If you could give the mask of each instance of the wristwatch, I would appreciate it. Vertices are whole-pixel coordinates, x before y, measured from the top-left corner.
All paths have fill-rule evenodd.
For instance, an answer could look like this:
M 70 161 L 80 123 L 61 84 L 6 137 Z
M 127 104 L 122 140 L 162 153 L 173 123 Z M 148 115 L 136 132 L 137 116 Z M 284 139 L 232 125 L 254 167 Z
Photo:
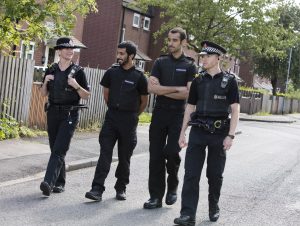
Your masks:
M 227 136 L 231 138 L 232 139 L 236 138 L 234 137 L 236 136 L 228 134 Z

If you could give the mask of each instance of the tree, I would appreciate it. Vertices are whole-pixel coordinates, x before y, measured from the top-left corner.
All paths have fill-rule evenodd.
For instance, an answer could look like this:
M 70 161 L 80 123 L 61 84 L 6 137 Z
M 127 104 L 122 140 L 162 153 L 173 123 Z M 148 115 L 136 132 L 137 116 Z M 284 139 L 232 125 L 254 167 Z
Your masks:
M 136 0 L 135 5 L 145 10 L 150 6 L 155 6 L 163 9 L 162 17 L 169 18 L 162 26 L 160 31 L 156 32 L 156 37 L 174 26 L 181 26 L 187 31 L 189 44 L 191 48 L 198 52 L 201 48 L 200 44 L 202 40 L 212 40 L 224 46 L 229 50 L 230 54 L 238 56 L 243 51 L 260 52 L 266 46 L 271 46 L 279 40 L 274 39 L 275 34 L 285 32 L 281 27 L 277 27 L 277 23 L 279 16 L 278 12 L 275 7 L 269 5 L 276 5 L 279 0 L 191 0 Z M 270 49 L 266 50 L 272 54 L 279 54 Z
M 21 40 L 28 42 L 33 40 L 40 41 L 47 39 L 55 35 L 59 36 L 64 35 L 69 35 L 76 21 L 76 15 L 84 16 L 88 13 L 97 11 L 95 0 L 0 0 L 0 52 L 10 54 L 13 52 L 13 46 L 18 46 Z M 52 22 L 54 26 L 46 26 L 45 22 Z
M 300 33 L 300 8 L 292 3 L 284 4 L 277 8 L 280 13 L 280 17 L 278 21 L 278 27 L 282 27 L 285 31 L 282 35 L 277 35 L 276 37 L 278 45 L 275 45 L 272 47 L 276 53 L 281 53 L 279 54 L 268 54 L 268 52 L 262 51 L 260 55 L 254 53 L 253 57 L 255 64 L 255 72 L 262 76 L 270 79 L 273 87 L 273 94 L 276 95 L 277 86 L 278 80 L 285 80 L 287 76 L 289 56 L 290 53 L 292 53 L 290 73 L 290 77 L 294 83 L 295 87 L 299 87 L 300 65 L 299 67 L 300 59 L 300 45 L 298 44 L 300 40 L 299 31 Z

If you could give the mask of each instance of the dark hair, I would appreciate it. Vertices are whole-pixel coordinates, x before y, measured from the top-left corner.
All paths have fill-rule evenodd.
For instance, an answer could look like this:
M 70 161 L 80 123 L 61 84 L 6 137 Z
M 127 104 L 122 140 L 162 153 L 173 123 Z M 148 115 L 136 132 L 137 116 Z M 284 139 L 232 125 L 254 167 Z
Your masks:
M 132 55 L 133 53 L 133 60 L 135 56 L 137 51 L 137 47 L 136 46 L 133 42 L 129 41 L 125 41 L 121 42 L 118 46 L 118 48 L 124 48 L 126 49 L 126 53 L 129 55 Z
M 183 28 L 179 27 L 174 27 L 176 28 L 171 29 L 169 32 L 173 34 L 178 33 L 180 34 L 180 39 L 181 41 L 187 38 L 186 32 Z

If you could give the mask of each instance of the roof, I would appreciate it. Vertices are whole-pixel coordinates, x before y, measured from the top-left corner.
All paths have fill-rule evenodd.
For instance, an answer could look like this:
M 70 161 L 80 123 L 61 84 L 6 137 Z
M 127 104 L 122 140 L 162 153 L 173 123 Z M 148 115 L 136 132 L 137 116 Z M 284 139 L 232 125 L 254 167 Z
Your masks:
M 88 48 L 85 45 L 76 38 L 74 36 L 70 36 L 70 37 L 72 40 L 75 46 L 78 46 L 82 48 Z M 50 47 L 52 47 L 56 46 L 56 42 L 59 37 L 54 37 L 52 38 L 48 40 L 47 40 L 46 44 Z
M 130 3 L 132 3 L 136 0 L 123 0 L 123 4 L 122 2 L 123 7 L 128 9 L 142 14 L 147 16 L 151 17 L 153 16 L 150 9 L 151 7 L 148 8 L 147 12 L 144 12 L 140 10 L 142 9 L 135 7 L 137 6 L 135 6 Z
M 274 90 L 273 89 L 272 85 L 267 83 L 263 82 L 254 81 L 253 87 L 256 88 L 264 89 L 270 91 Z
M 135 58 L 135 59 L 140 60 L 148 61 L 152 61 L 153 60 L 144 53 L 138 49 L 137 48 L 137 52 Z

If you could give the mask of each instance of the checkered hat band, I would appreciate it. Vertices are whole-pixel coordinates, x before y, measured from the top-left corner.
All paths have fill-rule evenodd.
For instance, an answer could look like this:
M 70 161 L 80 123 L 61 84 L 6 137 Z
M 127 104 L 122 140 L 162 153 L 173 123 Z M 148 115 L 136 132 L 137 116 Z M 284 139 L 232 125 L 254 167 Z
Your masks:
M 212 53 L 216 53 L 220 55 L 224 54 L 218 49 L 211 47 L 205 47 L 207 48 L 203 48 L 202 51 L 203 52 Z
M 57 45 L 57 47 L 74 47 L 74 45 L 68 43 L 65 43 Z

